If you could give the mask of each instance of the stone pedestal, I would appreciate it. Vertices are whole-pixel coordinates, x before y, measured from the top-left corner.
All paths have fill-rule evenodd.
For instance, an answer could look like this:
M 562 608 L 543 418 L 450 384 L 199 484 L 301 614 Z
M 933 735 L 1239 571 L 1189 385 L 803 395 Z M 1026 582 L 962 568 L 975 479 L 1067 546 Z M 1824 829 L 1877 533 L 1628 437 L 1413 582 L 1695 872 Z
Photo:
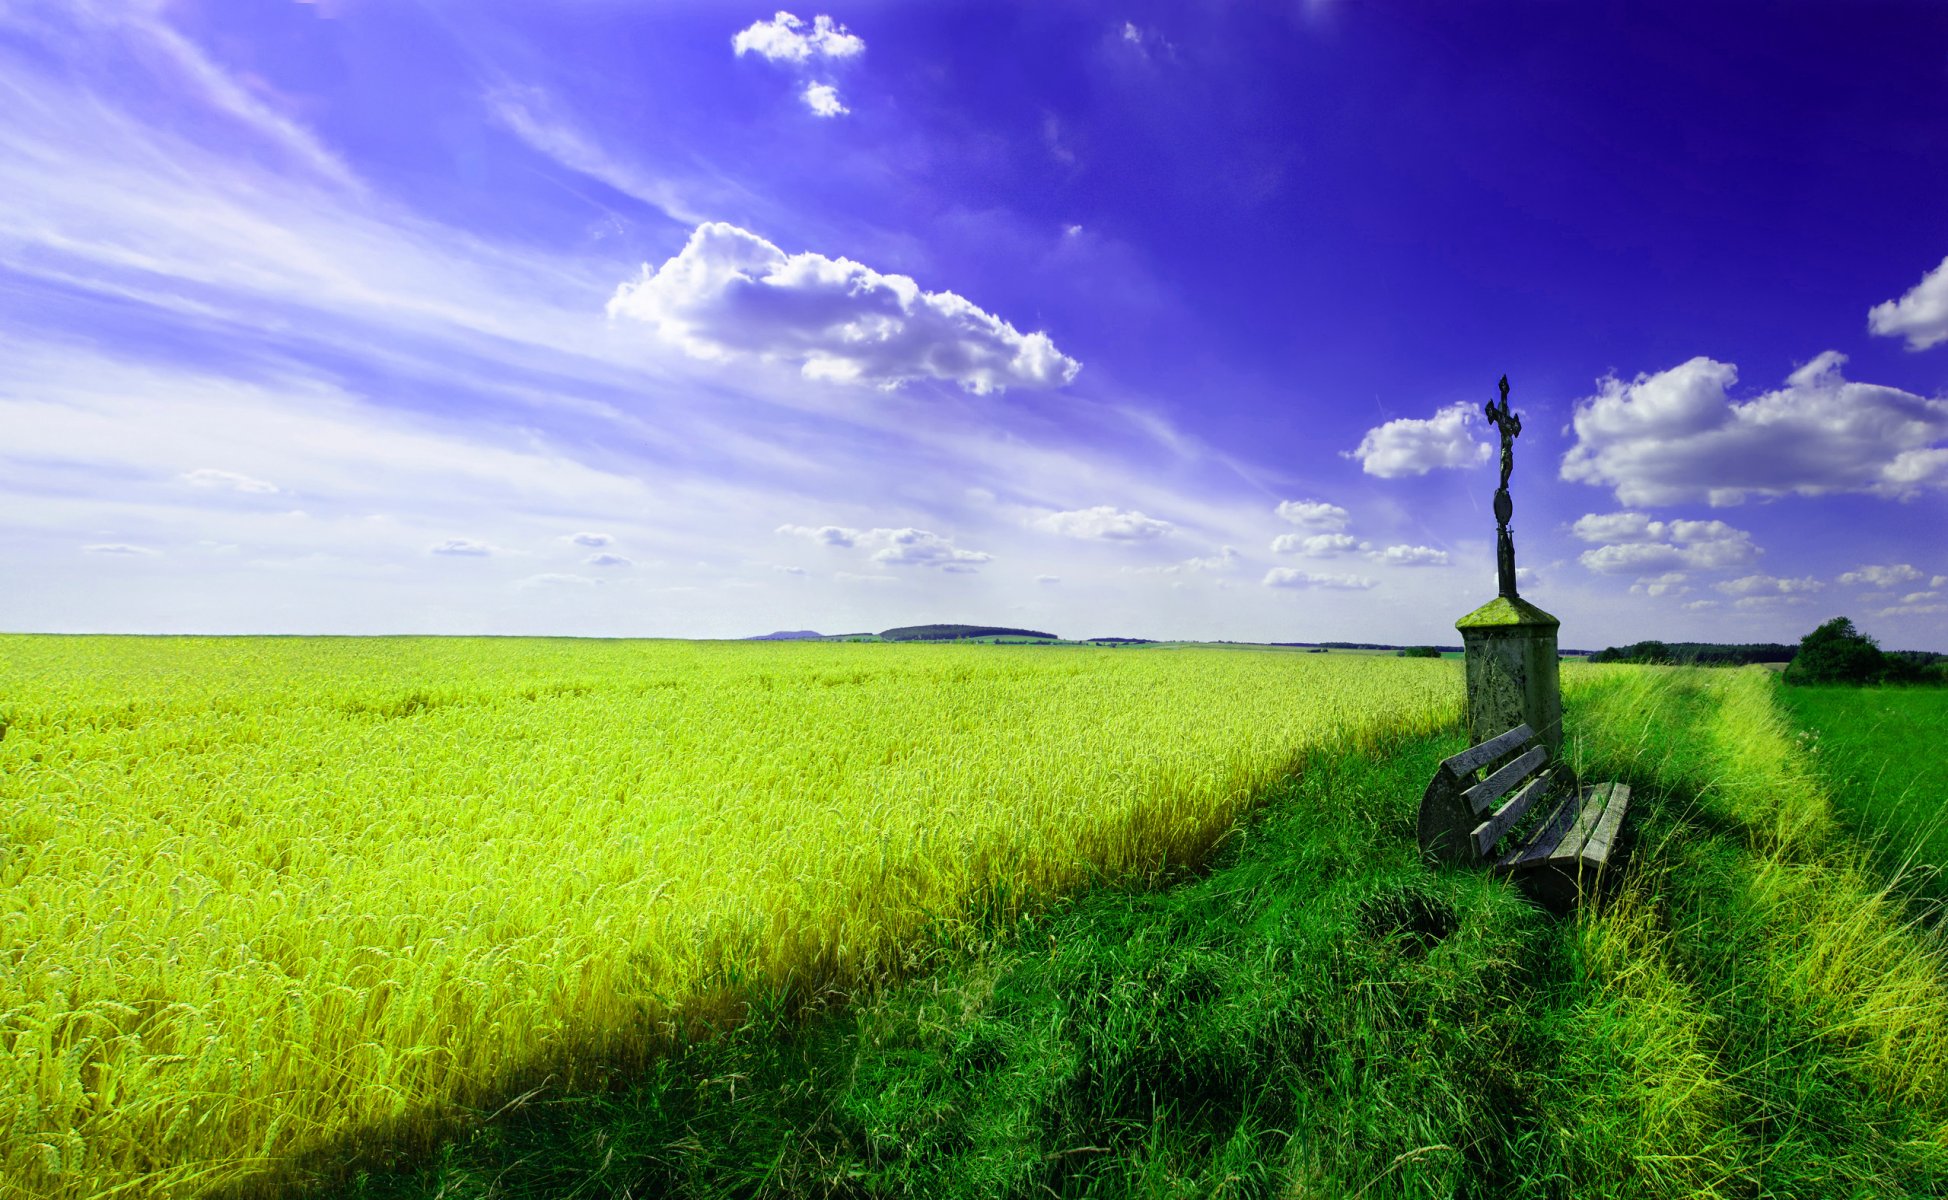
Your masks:
M 1562 738 L 1557 639 L 1559 620 L 1517 596 L 1500 596 L 1455 623 L 1464 640 L 1468 722 L 1472 742 L 1479 743 L 1523 723 L 1529 724 L 1548 747 L 1552 761 L 1560 761 Z

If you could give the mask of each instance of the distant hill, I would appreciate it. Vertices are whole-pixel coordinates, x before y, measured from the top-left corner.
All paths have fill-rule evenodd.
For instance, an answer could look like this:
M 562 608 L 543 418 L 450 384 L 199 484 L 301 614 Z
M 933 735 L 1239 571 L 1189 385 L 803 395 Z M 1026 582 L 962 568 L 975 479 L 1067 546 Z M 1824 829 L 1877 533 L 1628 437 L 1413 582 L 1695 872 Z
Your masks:
M 883 631 L 878 635 L 886 641 L 943 641 L 990 637 L 1017 637 L 1035 639 L 1059 640 L 1055 635 L 1043 632 L 1014 628 L 956 624 L 931 624 L 919 626 L 900 627 Z
M 764 635 L 754 636 L 743 640 L 814 640 L 821 639 L 827 636 L 811 630 L 797 630 L 795 631 L 779 631 Z

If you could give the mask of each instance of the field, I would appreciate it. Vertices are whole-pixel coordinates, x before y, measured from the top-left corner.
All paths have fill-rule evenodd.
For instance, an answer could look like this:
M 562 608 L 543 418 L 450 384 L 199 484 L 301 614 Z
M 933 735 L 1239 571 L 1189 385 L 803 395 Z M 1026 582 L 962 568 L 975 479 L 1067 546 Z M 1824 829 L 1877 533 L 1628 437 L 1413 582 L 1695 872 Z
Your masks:
M 0 883 L 8 892 L 0 1020 L 0 1196 L 238 1196 L 274 1190 L 364 1200 L 683 1196 L 1930 1196 L 1948 1193 L 1948 942 L 1889 887 L 1810 742 L 1792 730 L 1766 671 L 1564 665 L 1567 749 L 1581 775 L 1633 784 L 1633 843 L 1618 892 L 1557 922 L 1473 871 L 1428 871 L 1413 849 L 1413 808 L 1433 763 L 1462 746 L 1456 662 L 1230 649 L 442 640 L 0 638 Z
M 0 1178 L 8 1192 L 46 1198 L 181 1195 L 273 1185 L 300 1165 L 431 1139 L 471 1106 L 491 1106 L 542 1079 L 559 1089 L 591 1088 L 760 996 L 804 998 L 863 991 L 917 971 L 1018 910 L 1096 879 L 1141 883 L 1198 863 L 1235 819 L 1309 754 L 1353 755 L 1454 724 L 1461 698 L 1455 664 L 1268 653 L 888 645 L 452 640 L 0 637 L 0 884 L 7 896 L 0 1006 Z
M 1783 687 L 1779 697 L 1803 733 L 1807 748 L 1827 782 L 1840 816 L 1858 836 L 1872 846 L 1882 871 L 1899 875 L 1920 894 L 1936 900 L 1948 900 L 1948 785 L 1948 688 Z

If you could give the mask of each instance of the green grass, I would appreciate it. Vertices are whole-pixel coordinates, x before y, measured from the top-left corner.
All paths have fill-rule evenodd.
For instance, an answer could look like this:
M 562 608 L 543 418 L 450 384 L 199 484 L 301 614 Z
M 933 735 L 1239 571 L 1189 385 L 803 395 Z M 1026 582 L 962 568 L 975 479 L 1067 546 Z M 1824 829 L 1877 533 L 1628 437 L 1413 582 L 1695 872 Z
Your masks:
M 1780 686 L 1779 698 L 1797 725 L 1841 817 L 1855 833 L 1875 848 L 1876 862 L 1884 872 L 1901 874 L 1921 897 L 1948 902 L 1948 784 L 1948 689 Z
M 1205 872 L 1156 890 L 1099 889 L 991 928 L 987 942 L 921 979 L 854 1002 L 798 1010 L 760 1002 L 738 1026 L 690 1044 L 604 1092 L 534 1092 L 433 1154 L 316 1189 L 347 1200 L 666 1196 L 1921 1197 L 1948 1192 L 1948 959 L 1940 936 L 1905 923 L 1867 875 L 1757 672 L 1578 667 L 1564 672 L 1575 756 L 1587 778 L 1623 778 L 1635 787 L 1634 860 L 1615 896 L 1559 923 L 1476 872 L 1423 868 L 1413 849 L 1412 818 L 1423 782 L 1460 736 L 1403 740 L 1369 755 L 1315 755 L 1253 823 L 1240 826 Z

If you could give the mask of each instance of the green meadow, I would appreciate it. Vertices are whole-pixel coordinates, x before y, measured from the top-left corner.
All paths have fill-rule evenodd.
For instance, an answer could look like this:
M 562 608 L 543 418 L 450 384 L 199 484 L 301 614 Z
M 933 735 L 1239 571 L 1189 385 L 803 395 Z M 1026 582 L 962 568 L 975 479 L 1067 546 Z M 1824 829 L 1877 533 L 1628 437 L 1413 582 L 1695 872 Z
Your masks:
M 1948 879 L 1942 868 L 1948 861 L 1948 714 L 1948 688 L 1908 687 L 1796 687 L 1783 687 L 1779 694 L 1848 829 L 1873 849 L 1878 867 L 1932 900 L 1948 900 Z
M 1843 698 L 1816 739 L 1770 672 L 1565 663 L 1567 753 L 1583 778 L 1628 781 L 1635 795 L 1613 889 L 1560 920 L 1478 873 L 1420 864 L 1414 811 L 1436 762 L 1463 747 L 1458 662 L 1244 650 L 652 643 L 441 639 L 7 639 L 0 719 L 0 883 L 8 894 L 0 1004 L 0 1195 L 409 1198 L 936 1196 L 1588 1197 L 1935 1196 L 1948 1193 L 1948 943 L 1884 848 L 1909 838 L 1908 880 L 1943 860 L 1923 813 L 1930 782 Z

